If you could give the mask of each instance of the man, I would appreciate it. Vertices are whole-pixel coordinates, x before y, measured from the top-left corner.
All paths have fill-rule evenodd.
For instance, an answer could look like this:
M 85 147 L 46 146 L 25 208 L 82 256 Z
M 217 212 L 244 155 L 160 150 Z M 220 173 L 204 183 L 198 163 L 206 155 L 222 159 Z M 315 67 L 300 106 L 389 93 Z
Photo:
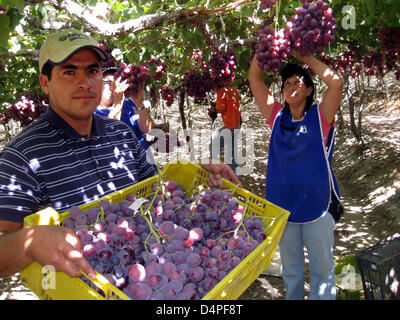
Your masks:
M 210 151 L 212 159 L 220 159 L 220 151 L 223 147 L 225 151 L 224 155 L 225 161 L 237 175 L 236 168 L 237 170 L 237 142 L 241 125 L 240 96 L 236 88 L 228 86 L 224 86 L 222 87 L 218 87 L 217 92 L 217 99 L 215 107 L 210 107 L 210 112 L 216 112 L 221 114 L 223 126 L 213 138 L 210 147 Z
M 50 106 L 47 113 L 26 128 L 4 148 L 0 155 L 0 277 L 16 273 L 34 261 L 38 261 L 41 265 L 53 265 L 56 271 L 61 271 L 72 277 L 81 276 L 80 269 L 94 279 L 95 272 L 82 255 L 82 244 L 72 230 L 58 226 L 35 226 L 23 227 L 24 217 L 50 205 L 61 213 L 72 206 L 87 203 L 152 176 L 156 174 L 153 166 L 147 162 L 144 150 L 128 126 L 122 122 L 95 115 L 94 112 L 99 104 L 102 91 L 102 75 L 101 60 L 105 60 L 105 54 L 93 39 L 81 32 L 73 29 L 68 29 L 50 35 L 40 50 L 39 63 L 41 85 L 45 93 L 49 95 Z M 213 186 L 222 186 L 220 176 L 225 177 L 236 183 L 241 183 L 229 168 L 223 164 L 212 165 L 207 163 L 202 166 L 213 173 L 208 182 Z

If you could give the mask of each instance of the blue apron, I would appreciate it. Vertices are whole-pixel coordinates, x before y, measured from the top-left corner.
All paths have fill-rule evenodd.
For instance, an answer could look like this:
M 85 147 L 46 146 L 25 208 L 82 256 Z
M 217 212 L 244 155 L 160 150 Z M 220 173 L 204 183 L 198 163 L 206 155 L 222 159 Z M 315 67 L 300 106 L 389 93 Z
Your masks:
M 289 222 L 300 223 L 310 222 L 324 215 L 329 206 L 332 194 L 340 199 L 338 187 L 331 166 L 334 141 L 333 126 L 329 134 L 327 147 L 324 145 L 318 105 L 313 105 L 306 113 L 303 119 L 299 121 L 292 121 L 292 116 L 288 108 L 283 108 L 275 118 L 270 141 L 266 180 L 266 199 L 279 206 L 290 211 Z

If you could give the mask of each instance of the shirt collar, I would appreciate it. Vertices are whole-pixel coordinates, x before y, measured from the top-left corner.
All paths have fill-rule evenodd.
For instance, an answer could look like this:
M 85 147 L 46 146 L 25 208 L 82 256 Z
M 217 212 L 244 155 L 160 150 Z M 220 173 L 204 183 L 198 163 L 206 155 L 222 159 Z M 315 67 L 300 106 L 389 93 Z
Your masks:
M 87 138 L 87 135 L 82 135 L 77 132 L 61 117 L 49 106 L 47 111 L 44 115 L 44 119 L 48 121 L 62 131 L 67 135 L 69 139 L 78 139 Z M 91 136 L 96 139 L 104 135 L 105 124 L 103 118 L 95 114 L 94 113 L 93 118 L 91 131 L 92 135 Z

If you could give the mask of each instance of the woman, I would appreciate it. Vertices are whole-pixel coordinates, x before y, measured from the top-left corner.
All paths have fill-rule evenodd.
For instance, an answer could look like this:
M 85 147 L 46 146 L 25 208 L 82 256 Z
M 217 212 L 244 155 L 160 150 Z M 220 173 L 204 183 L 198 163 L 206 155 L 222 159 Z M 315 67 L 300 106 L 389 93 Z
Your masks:
M 334 71 L 313 56 L 301 56 L 295 49 L 293 55 L 310 68 L 328 87 L 319 104 L 313 104 L 314 86 L 311 78 L 306 70 L 295 64 L 287 64 L 282 71 L 282 90 L 284 105 L 275 100 L 262 78 L 263 72 L 259 67 L 255 55 L 250 68 L 248 77 L 252 93 L 259 108 L 272 130 L 270 141 L 266 183 L 266 199 L 290 211 L 290 216 L 279 245 L 282 263 L 282 273 L 286 288 L 286 299 L 304 299 L 304 242 L 308 253 L 310 269 L 310 299 L 335 299 L 333 248 L 334 243 L 333 230 L 337 217 L 333 218 L 332 203 L 338 203 L 340 196 L 336 181 L 331 166 L 334 139 L 333 132 L 334 118 L 341 99 L 343 88 L 343 81 Z
M 149 112 L 145 106 L 143 100 L 144 83 L 141 83 L 136 94 L 130 97 L 124 98 L 124 92 L 128 87 L 126 80 L 121 82 L 121 78 L 115 79 L 114 76 L 116 68 L 111 67 L 103 70 L 103 85 L 102 98 L 99 106 L 95 113 L 122 121 L 129 125 L 145 150 L 149 148 L 147 141 L 143 135 L 153 129 L 154 123 Z

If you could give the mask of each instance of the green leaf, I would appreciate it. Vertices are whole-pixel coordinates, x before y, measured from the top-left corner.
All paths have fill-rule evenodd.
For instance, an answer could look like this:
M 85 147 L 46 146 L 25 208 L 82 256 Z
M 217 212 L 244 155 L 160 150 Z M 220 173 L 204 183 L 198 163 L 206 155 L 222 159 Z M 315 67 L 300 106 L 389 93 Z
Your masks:
M 375 15 L 375 0 L 365 0 L 365 3 L 370 17 L 373 18 Z
M 9 34 L 10 30 L 9 27 L 10 21 L 10 17 L 6 14 L 0 14 L 0 47 L 2 47 L 6 48 L 8 45 Z

